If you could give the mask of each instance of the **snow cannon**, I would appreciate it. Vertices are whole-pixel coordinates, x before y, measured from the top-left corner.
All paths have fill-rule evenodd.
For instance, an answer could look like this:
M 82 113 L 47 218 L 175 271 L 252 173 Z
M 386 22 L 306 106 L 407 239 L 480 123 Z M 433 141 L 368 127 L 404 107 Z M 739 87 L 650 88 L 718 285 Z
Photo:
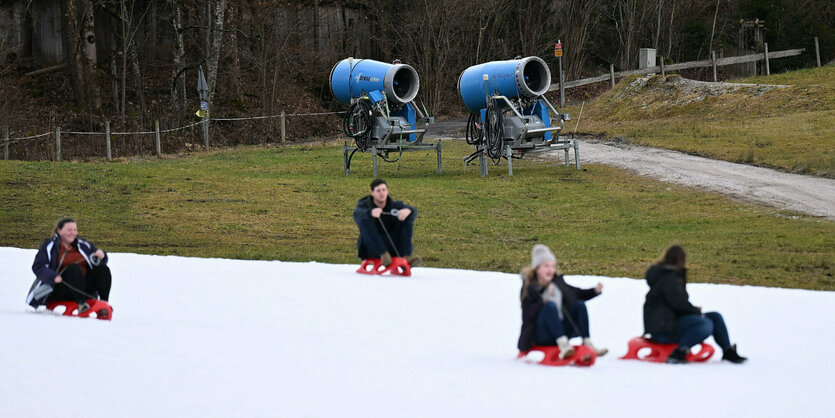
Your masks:
M 427 129 L 417 127 L 417 122 L 421 120 L 426 125 L 433 123 L 434 119 L 426 115 L 426 109 L 421 110 L 415 103 L 420 83 L 417 71 L 412 67 L 397 60 L 390 64 L 368 59 L 347 58 L 340 61 L 332 68 L 329 79 L 330 88 L 335 99 L 348 107 L 343 120 L 343 133 L 353 139 L 355 146 L 349 147 L 346 143 L 343 149 L 345 174 L 349 175 L 351 159 L 356 151 L 372 153 L 374 176 L 377 177 L 377 156 L 388 162 L 398 161 L 403 151 L 416 151 L 435 148 L 438 155 L 438 171 L 441 172 L 440 159 L 440 142 L 435 145 L 422 143 Z M 388 156 L 394 152 L 398 154 L 396 158 Z
M 466 165 L 479 157 L 482 177 L 487 175 L 487 157 L 497 166 L 503 158 L 507 160 L 509 172 L 512 176 L 512 158 L 523 158 L 527 153 L 551 150 L 564 150 L 566 167 L 569 159 L 568 150 L 573 147 L 577 169 L 580 169 L 579 156 L 579 145 L 576 141 L 557 140 L 566 120 L 570 120 L 569 114 L 558 112 L 544 95 L 551 89 L 551 74 L 546 62 L 537 56 L 489 62 L 469 67 L 460 74 L 458 82 L 459 93 L 465 105 L 471 112 L 466 129 L 466 139 L 468 144 L 476 146 L 476 151 L 465 159 Z

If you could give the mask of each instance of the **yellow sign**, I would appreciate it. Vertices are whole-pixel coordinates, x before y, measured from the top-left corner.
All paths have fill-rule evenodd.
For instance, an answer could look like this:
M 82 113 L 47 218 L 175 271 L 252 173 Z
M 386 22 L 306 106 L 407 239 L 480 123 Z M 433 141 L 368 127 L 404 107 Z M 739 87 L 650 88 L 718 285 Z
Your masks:
M 556 50 L 555 51 L 555 57 L 561 57 L 563 54 L 562 50 L 560 49 Z
M 208 110 L 202 109 L 204 110 L 199 110 L 195 113 L 198 117 L 203 118 L 207 116 L 208 112 Z

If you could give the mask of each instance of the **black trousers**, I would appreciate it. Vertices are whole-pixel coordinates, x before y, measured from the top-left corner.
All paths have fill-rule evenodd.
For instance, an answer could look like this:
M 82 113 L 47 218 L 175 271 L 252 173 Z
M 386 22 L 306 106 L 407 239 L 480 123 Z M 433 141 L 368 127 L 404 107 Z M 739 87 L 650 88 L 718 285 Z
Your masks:
M 109 269 L 106 265 L 102 265 L 95 267 L 85 276 L 82 269 L 77 265 L 73 264 L 65 269 L 61 274 L 62 282 L 55 285 L 53 292 L 48 296 L 48 301 L 75 301 L 80 303 L 85 301 L 90 298 L 89 296 L 97 297 L 104 301 L 108 300 L 111 287 L 111 273 Z M 65 285 L 66 282 L 69 286 Z M 83 293 L 79 292 L 80 289 Z

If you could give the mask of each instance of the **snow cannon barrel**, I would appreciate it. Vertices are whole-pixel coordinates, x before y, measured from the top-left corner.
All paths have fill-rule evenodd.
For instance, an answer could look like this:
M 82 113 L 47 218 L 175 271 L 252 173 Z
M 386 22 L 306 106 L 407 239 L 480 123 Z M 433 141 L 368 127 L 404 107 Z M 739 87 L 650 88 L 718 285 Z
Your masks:
M 488 62 L 470 67 L 463 71 L 459 78 L 458 87 L 460 95 L 470 111 L 477 112 L 487 107 L 487 96 L 497 93 L 511 99 L 521 96 L 526 97 L 537 97 L 546 93 L 550 87 L 551 81 L 550 71 L 544 60 L 535 56 L 512 60 Z
M 418 93 L 419 87 L 419 78 L 415 69 L 409 65 L 397 63 L 390 64 L 368 59 L 361 59 L 347 58 L 338 62 L 333 68 L 330 75 L 330 85 L 332 93 L 337 100 L 346 105 L 351 105 L 351 99 L 360 97 L 375 91 L 380 91 L 384 93 L 391 104 L 404 104 L 412 101 Z

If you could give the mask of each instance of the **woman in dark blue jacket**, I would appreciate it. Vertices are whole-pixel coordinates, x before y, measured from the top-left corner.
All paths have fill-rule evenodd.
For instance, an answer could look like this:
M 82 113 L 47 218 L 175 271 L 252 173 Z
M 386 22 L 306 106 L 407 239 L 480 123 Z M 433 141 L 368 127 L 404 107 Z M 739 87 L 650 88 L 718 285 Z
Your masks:
M 650 334 L 650 340 L 660 343 L 670 343 L 677 342 L 678 346 L 667 359 L 667 363 L 686 363 L 686 357 L 691 347 L 702 342 L 712 334 L 716 342 L 723 350 L 723 359 L 735 363 L 743 363 L 747 358 L 738 355 L 735 345 L 731 345 L 727 329 L 722 316 L 717 312 L 702 313 L 701 308 L 690 303 L 686 287 L 686 255 L 682 246 L 674 245 L 667 249 L 661 259 L 650 267 L 645 277 L 650 288 L 644 304 L 644 318 L 645 334 Z
M 608 352 L 606 348 L 596 349 L 590 339 L 588 312 L 584 301 L 590 300 L 602 292 L 603 285 L 599 282 L 595 288 L 581 289 L 568 285 L 556 267 L 556 258 L 547 246 L 538 243 L 532 250 L 532 264 L 521 272 L 523 283 L 521 293 L 522 315 L 523 322 L 517 347 L 521 351 L 529 351 L 533 345 L 551 346 L 556 345 L 560 348 L 560 359 L 569 357 L 574 354 L 574 349 L 569 343 L 569 338 L 576 336 L 582 337 L 584 345 L 592 349 L 600 357 Z
M 62 218 L 56 225 L 53 236 L 42 243 L 35 257 L 32 268 L 36 278 L 27 297 L 27 303 L 35 308 L 51 301 L 78 301 L 78 314 L 86 312 L 90 307 L 86 302 L 88 298 L 99 297 L 103 301 L 108 301 L 111 285 L 111 273 L 106 264 L 108 259 L 107 255 L 91 243 L 78 236 L 77 224 L 72 218 Z M 101 318 L 107 311 L 96 313 Z

